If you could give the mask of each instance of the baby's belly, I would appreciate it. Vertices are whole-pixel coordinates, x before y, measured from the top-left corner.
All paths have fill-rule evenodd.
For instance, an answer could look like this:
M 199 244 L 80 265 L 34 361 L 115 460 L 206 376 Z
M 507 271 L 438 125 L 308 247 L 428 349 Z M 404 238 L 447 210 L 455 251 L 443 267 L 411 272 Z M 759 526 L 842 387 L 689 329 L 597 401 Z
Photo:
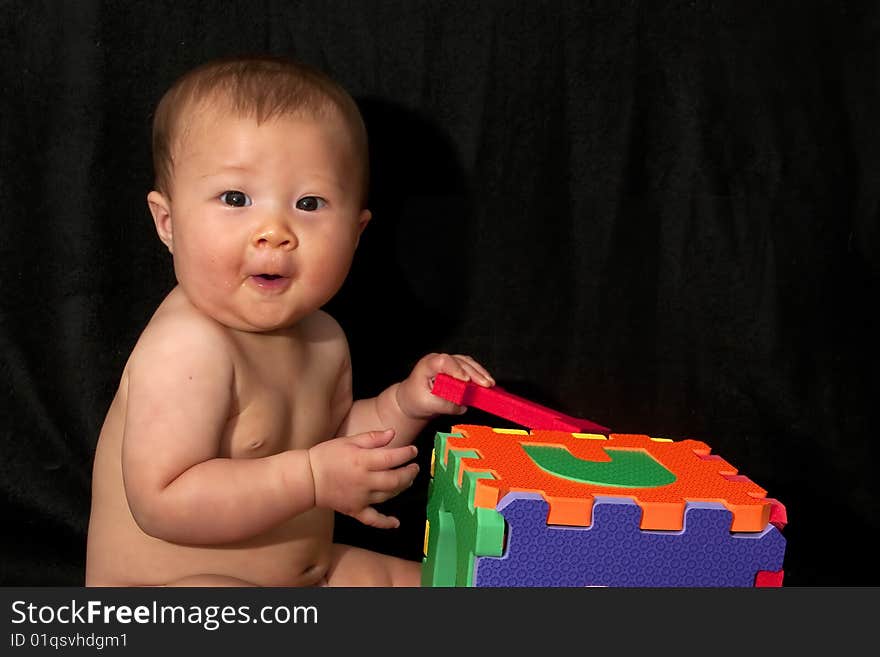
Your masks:
M 101 524 L 95 516 L 90 527 L 86 586 L 163 586 L 184 578 L 205 575 L 231 577 L 261 586 L 311 586 L 320 584 L 329 567 L 332 546 L 333 512 L 323 509 L 313 509 L 262 535 L 240 543 L 218 546 L 192 546 L 169 543 L 145 534 L 128 515 L 129 522 Z

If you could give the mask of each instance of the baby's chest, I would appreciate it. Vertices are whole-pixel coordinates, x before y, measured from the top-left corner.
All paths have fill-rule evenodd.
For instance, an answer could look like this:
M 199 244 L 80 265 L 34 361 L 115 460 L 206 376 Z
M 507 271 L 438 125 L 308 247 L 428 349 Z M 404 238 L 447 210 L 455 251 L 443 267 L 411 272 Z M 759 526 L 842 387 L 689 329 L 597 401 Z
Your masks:
M 223 442 L 223 450 L 230 458 L 256 458 L 271 455 L 287 449 L 304 449 L 330 437 L 335 428 L 330 411 L 331 391 L 319 382 L 307 386 L 301 385 L 288 387 L 255 382 L 238 393 L 237 410 L 228 421 Z

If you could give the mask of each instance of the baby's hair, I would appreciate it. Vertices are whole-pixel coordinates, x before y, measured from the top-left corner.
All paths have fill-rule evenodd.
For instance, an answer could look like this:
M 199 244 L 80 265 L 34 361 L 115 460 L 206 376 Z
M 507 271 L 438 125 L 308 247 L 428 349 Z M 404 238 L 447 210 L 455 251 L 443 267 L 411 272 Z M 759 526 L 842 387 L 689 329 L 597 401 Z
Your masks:
M 156 190 L 170 196 L 174 150 L 187 127 L 182 120 L 186 113 L 208 102 L 227 109 L 241 116 L 254 118 L 258 124 L 280 117 L 341 120 L 350 132 L 355 157 L 362 170 L 361 201 L 365 203 L 368 183 L 368 158 L 366 129 L 356 103 L 346 90 L 322 72 L 301 62 L 275 56 L 249 56 L 219 59 L 200 65 L 181 76 L 163 96 L 156 109 L 153 121 L 152 143 Z

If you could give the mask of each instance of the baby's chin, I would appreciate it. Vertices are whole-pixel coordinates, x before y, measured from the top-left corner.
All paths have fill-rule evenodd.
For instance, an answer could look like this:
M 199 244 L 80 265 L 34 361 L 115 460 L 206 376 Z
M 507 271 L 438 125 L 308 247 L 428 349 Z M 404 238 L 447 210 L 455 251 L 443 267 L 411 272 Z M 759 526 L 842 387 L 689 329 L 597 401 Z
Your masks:
M 263 317 L 250 317 L 233 319 L 227 322 L 222 322 L 228 327 L 237 330 L 247 332 L 269 334 L 277 332 L 282 332 L 293 327 L 307 315 L 298 313 L 293 315 L 281 318 Z
M 297 294 L 284 294 L 254 295 L 251 290 L 244 290 L 245 294 L 227 294 L 219 295 L 186 293 L 191 303 L 204 315 L 221 325 L 237 331 L 266 334 L 289 330 L 319 310 L 326 302 L 323 296 L 315 295 L 305 298 Z
M 258 312 L 240 313 L 215 309 L 206 309 L 201 309 L 215 321 L 227 328 L 244 332 L 270 334 L 274 332 L 281 332 L 292 328 L 313 311 L 282 309 L 278 308 L 272 309 L 267 312 Z

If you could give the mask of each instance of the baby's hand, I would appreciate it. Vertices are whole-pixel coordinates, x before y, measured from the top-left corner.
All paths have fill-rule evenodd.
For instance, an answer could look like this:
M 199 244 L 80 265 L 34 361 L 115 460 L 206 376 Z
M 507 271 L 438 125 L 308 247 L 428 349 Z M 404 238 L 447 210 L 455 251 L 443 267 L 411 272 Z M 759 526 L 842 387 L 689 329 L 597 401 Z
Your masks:
M 492 387 L 496 383 L 487 370 L 470 356 L 432 353 L 422 358 L 415 366 L 408 378 L 399 384 L 397 391 L 397 402 L 403 414 L 413 419 L 428 419 L 441 414 L 454 415 L 463 413 L 468 409 L 431 394 L 436 374 L 443 373 L 465 381 L 471 381 L 485 387 Z
M 386 447 L 395 434 L 393 428 L 383 431 L 372 431 L 352 436 L 336 438 L 316 445 L 308 450 L 315 491 L 315 506 L 330 508 L 354 518 L 367 525 L 379 528 L 395 528 L 400 524 L 398 519 L 378 512 L 372 505 L 388 500 L 411 486 L 419 470 L 418 464 L 413 463 L 399 467 L 416 456 L 417 450 L 411 445 L 393 448 Z

